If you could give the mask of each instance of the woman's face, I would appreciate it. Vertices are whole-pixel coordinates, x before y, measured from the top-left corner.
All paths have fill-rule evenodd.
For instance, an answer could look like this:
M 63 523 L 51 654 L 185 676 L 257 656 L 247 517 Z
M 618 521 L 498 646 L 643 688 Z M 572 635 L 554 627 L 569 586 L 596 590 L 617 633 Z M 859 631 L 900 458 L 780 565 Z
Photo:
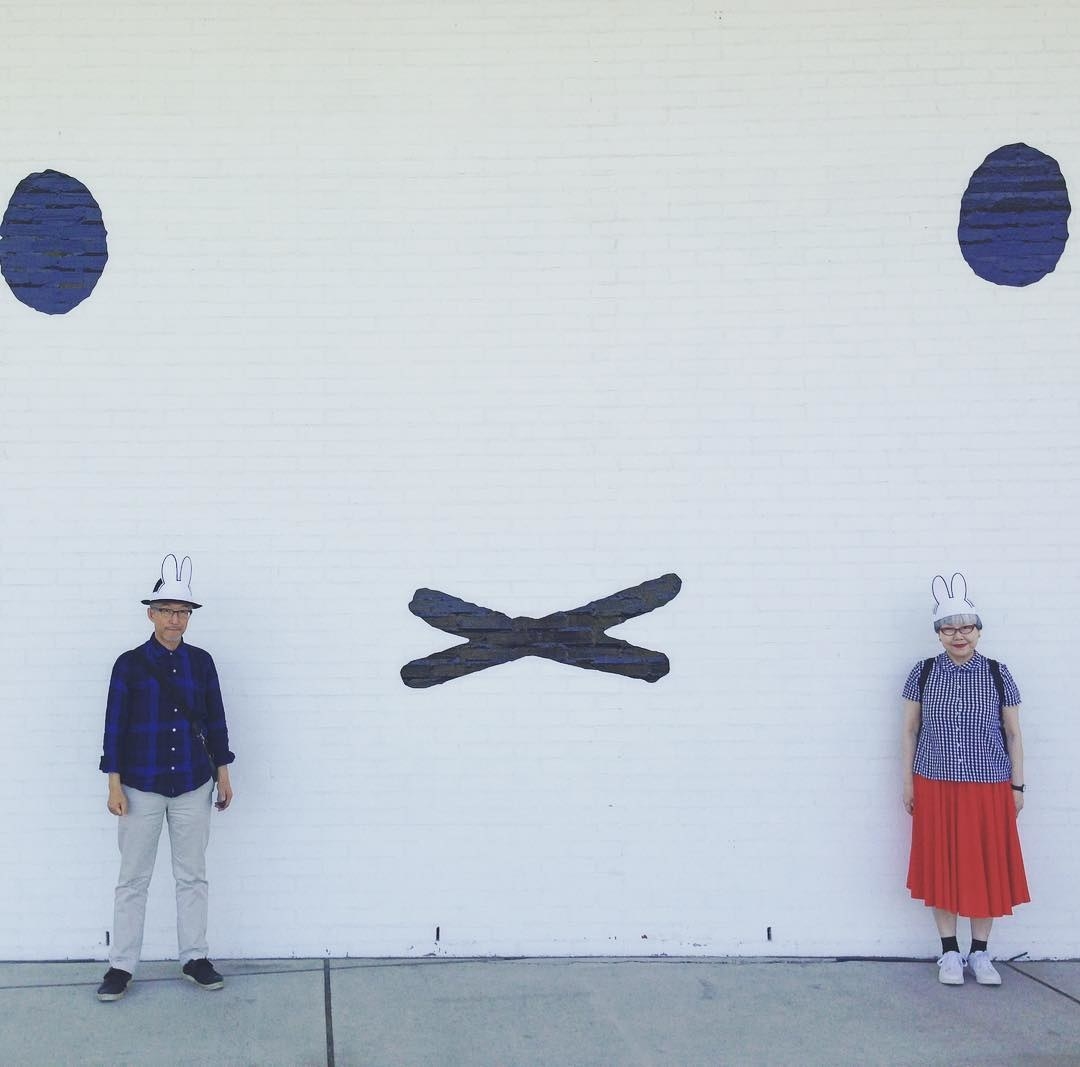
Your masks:
M 962 664 L 970 660 L 974 653 L 981 633 L 974 625 L 967 625 L 959 626 L 948 624 L 942 626 L 938 633 L 939 639 L 943 647 L 953 661 L 958 664 Z

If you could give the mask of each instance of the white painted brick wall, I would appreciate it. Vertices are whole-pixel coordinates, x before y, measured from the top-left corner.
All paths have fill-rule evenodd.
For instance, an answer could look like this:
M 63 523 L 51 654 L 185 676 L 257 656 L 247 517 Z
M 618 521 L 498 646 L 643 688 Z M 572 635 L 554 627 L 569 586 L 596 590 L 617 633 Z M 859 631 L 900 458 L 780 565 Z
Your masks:
M 930 918 L 904 891 L 908 822 L 899 804 L 898 691 L 910 664 L 936 649 L 927 621 L 930 576 L 963 568 L 987 621 L 983 650 L 1010 663 L 1024 692 L 1029 801 L 1021 822 L 1034 901 L 994 931 L 999 954 L 1080 955 L 1076 886 L 1072 611 L 1077 599 L 1080 258 L 1070 244 L 1055 274 L 1024 290 L 983 283 L 962 262 L 955 235 L 961 193 L 987 152 L 1020 139 L 1058 158 L 1074 197 L 1080 192 L 1077 15 L 1073 4 L 958 4 L 610 2 L 133 3 L 52 0 L 7 16 L 0 202 L 24 175 L 50 166 L 84 180 L 103 208 L 111 259 L 94 296 L 66 317 L 40 316 L 0 289 L 1 698 L 8 740 L 0 749 L 0 959 L 104 957 L 117 855 L 97 762 L 109 665 L 148 632 L 138 603 L 164 552 L 191 553 L 201 610 L 188 635 L 219 662 L 237 757 L 235 808 L 214 820 L 211 951 L 220 957 L 302 954 L 929 954 L 937 944 Z M 672 570 L 685 582 L 676 601 L 615 633 L 670 655 L 673 671 L 655 687 L 530 659 L 422 692 L 401 685 L 403 663 L 454 642 L 407 613 L 414 588 L 427 585 L 517 616 L 567 609 Z M 174 954 L 170 872 L 163 852 L 147 922 L 146 955 Z

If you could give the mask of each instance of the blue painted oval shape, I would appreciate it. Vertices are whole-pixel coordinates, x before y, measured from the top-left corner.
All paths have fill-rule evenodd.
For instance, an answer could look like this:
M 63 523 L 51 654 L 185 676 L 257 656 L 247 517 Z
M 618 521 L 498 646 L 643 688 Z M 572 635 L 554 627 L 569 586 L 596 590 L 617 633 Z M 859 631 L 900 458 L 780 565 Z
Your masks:
M 1023 143 L 1004 146 L 989 154 L 972 176 L 961 202 L 958 237 L 963 257 L 978 276 L 999 285 L 1024 286 L 1037 282 L 1055 269 L 1069 236 L 1067 224 L 1071 209 L 1065 180 L 1056 159 Z
M 38 311 L 48 314 L 66 314 L 90 295 L 103 272 L 108 256 L 105 228 L 99 206 L 85 185 L 71 176 L 52 170 L 27 175 L 15 188 L 0 225 L 0 272 L 18 300 Z

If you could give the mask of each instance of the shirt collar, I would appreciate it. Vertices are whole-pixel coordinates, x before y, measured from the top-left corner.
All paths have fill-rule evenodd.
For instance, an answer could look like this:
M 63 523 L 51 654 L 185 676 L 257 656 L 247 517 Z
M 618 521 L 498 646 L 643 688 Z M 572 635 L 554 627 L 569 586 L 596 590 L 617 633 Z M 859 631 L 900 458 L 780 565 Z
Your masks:
M 152 660 L 162 660 L 174 653 L 168 649 L 159 642 L 153 634 L 152 634 L 144 647 Z M 175 652 L 180 653 L 184 648 L 183 637 Z
M 975 651 L 969 661 L 962 665 L 955 664 L 949 656 L 947 652 L 942 652 L 938 658 L 939 664 L 944 670 L 956 672 L 972 670 L 985 659 L 979 652 Z

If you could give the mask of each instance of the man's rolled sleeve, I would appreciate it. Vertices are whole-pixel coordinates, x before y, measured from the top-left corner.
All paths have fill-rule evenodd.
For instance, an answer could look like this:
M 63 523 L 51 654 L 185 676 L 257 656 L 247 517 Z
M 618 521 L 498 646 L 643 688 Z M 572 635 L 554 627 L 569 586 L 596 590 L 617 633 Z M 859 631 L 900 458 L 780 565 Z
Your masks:
M 99 763 L 99 769 L 106 773 L 121 773 L 121 748 L 127 725 L 127 698 L 128 690 L 121 656 L 114 665 L 108 692 L 103 742 L 103 754 Z
M 206 684 L 207 745 L 215 767 L 231 764 L 235 759 L 235 755 L 230 751 L 227 725 L 216 667 L 211 660 L 208 666 Z

